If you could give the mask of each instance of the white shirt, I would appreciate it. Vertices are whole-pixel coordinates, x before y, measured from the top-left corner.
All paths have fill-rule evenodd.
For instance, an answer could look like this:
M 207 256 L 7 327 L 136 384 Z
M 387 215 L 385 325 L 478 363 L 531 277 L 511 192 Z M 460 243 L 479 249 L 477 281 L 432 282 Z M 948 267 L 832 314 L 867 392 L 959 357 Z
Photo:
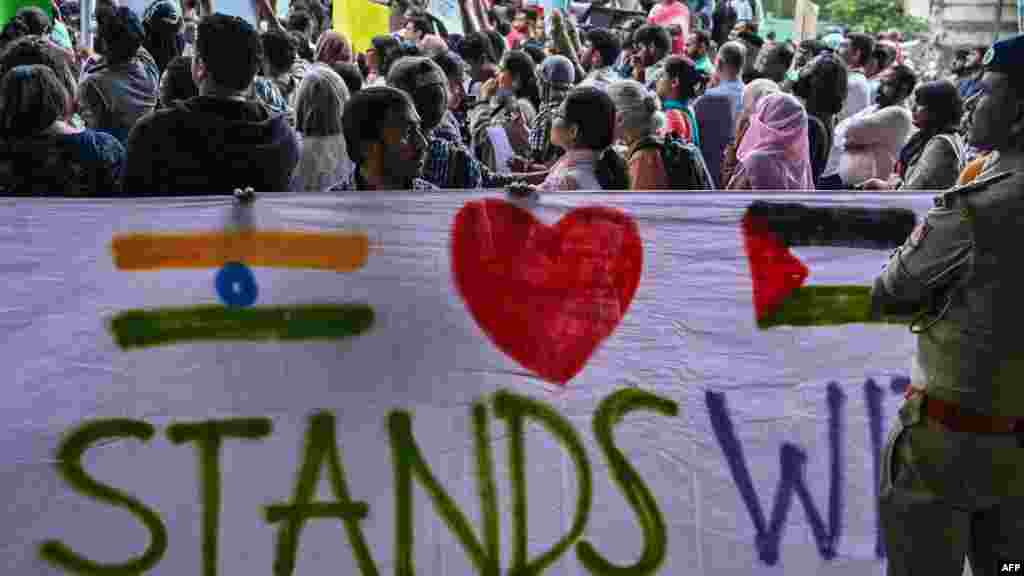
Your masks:
M 841 147 L 856 147 L 850 150 L 843 149 L 840 154 L 838 171 L 845 184 L 852 186 L 860 184 L 871 178 L 888 178 L 893 171 L 901 150 L 909 138 L 913 129 L 911 114 L 903 105 L 891 105 L 880 109 L 878 105 L 872 105 L 840 123 L 835 130 L 835 139 Z
M 848 87 L 846 100 L 836 119 L 837 130 L 840 123 L 860 112 L 872 104 L 872 91 L 866 76 L 860 71 L 850 71 L 848 75 Z M 842 152 L 840 138 L 834 136 L 832 149 L 826 166 L 821 176 L 822 178 L 838 174 L 840 157 Z

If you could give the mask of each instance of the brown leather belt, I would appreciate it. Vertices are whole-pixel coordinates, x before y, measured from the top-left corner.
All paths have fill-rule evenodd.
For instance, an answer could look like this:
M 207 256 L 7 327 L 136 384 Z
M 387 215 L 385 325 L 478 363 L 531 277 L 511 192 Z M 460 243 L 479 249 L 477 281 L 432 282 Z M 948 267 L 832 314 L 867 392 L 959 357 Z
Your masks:
M 1015 434 L 1024 437 L 1024 418 L 1017 418 L 987 415 L 974 412 L 927 394 L 922 390 L 910 387 L 905 394 L 908 399 L 917 394 L 924 396 L 923 408 L 929 418 L 942 424 L 950 430 L 957 432 L 992 435 L 1002 435 Z

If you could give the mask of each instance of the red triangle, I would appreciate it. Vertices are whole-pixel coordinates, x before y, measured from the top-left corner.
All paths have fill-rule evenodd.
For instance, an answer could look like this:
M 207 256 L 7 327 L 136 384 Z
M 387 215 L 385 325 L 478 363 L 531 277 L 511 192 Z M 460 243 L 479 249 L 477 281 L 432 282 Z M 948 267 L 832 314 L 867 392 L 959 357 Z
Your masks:
M 802 286 L 808 275 L 809 271 L 805 264 L 792 254 L 782 240 L 767 224 L 763 219 L 748 213 L 743 220 L 744 243 L 750 264 L 753 287 L 755 312 L 758 320 L 763 320 L 778 310 L 793 291 Z

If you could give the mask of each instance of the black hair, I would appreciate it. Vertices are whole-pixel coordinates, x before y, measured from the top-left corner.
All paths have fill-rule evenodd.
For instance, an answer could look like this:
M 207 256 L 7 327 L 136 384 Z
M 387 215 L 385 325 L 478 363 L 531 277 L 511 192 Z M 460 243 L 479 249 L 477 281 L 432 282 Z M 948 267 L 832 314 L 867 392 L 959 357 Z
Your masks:
M 364 89 L 352 95 L 345 106 L 342 119 L 344 137 L 350 159 L 357 165 L 363 162 L 362 145 L 380 141 L 384 122 L 393 115 L 395 110 L 405 106 L 414 108 L 414 104 L 410 96 L 404 91 L 388 86 L 377 86 Z
M 465 65 L 463 61 L 455 52 L 450 50 L 441 52 L 433 56 L 433 60 L 442 70 L 450 81 L 462 81 L 465 77 Z
M 259 34 L 254 27 L 242 18 L 216 13 L 202 18 L 198 25 L 196 41 L 196 55 L 202 62 L 209 73 L 211 80 L 217 85 L 239 91 L 247 89 L 259 70 L 263 51 L 263 45 Z
M 333 70 L 341 76 L 346 85 L 349 90 L 350 95 L 355 93 L 361 90 L 364 81 L 364 77 L 357 65 L 349 62 L 335 62 L 330 65 Z
M 525 43 L 519 48 L 528 54 L 533 60 L 536 65 L 540 65 L 547 56 L 542 48 L 538 45 L 534 43 Z
M 697 90 L 701 82 L 701 77 L 697 70 L 693 61 L 689 58 L 678 55 L 672 55 L 667 58 L 663 69 L 666 77 L 672 80 L 678 80 L 680 83 L 680 96 L 683 101 L 688 100 L 696 96 Z
M 915 100 L 928 109 L 929 129 L 938 130 L 951 127 L 955 128 L 959 125 L 963 111 L 963 101 L 956 86 L 947 80 L 939 80 L 925 83 L 919 86 L 915 93 Z
M 97 34 L 101 39 L 107 50 L 106 56 L 113 62 L 125 62 L 135 56 L 145 39 L 144 32 L 141 28 L 136 26 L 138 18 L 131 9 L 125 6 L 112 9 L 102 5 L 96 8 Z
M 447 80 L 443 70 L 431 59 L 427 57 L 404 57 L 395 62 L 388 74 L 387 80 L 389 86 L 402 90 L 411 96 L 425 131 L 429 131 L 438 125 L 442 119 L 447 109 L 448 88 L 446 84 Z M 419 80 L 424 76 L 432 73 L 441 76 L 445 84 L 441 85 L 431 84 L 421 86 Z
M 493 53 L 496 56 L 495 63 L 498 63 L 507 50 L 507 47 L 504 36 L 507 36 L 508 32 L 502 34 L 495 30 L 487 30 L 485 33 L 492 47 Z
M 372 38 L 371 43 L 377 54 L 378 69 L 377 72 L 379 76 L 386 77 L 390 67 L 395 61 L 403 56 L 403 49 L 401 44 L 397 39 L 390 35 L 379 35 Z
M 588 31 L 586 37 L 592 48 L 600 54 L 602 60 L 603 66 L 610 66 L 616 63 L 622 51 L 622 45 L 617 35 L 606 29 L 602 28 L 596 28 Z
M 496 64 L 498 60 L 494 53 L 493 47 L 487 35 L 482 32 L 477 31 L 466 35 L 462 44 L 462 57 L 468 62 L 472 63 L 479 62 Z
M 612 147 L 614 140 L 616 109 L 613 101 L 607 93 L 595 87 L 585 86 L 571 90 L 564 101 L 565 122 L 570 125 L 574 124 L 578 126 L 577 144 L 601 152 L 594 172 L 603 189 L 618 190 L 625 190 L 629 188 L 628 172 L 624 161 Z
M 43 64 L 17 66 L 6 72 L 0 81 L 0 138 L 11 140 L 27 138 L 35 136 L 65 116 L 67 97 L 65 89 L 53 70 Z
M 656 59 L 659 60 L 670 52 L 672 44 L 672 39 L 667 29 L 661 26 L 648 24 L 641 27 L 634 32 L 632 40 L 634 45 L 644 44 L 653 45 L 655 51 L 657 55 Z
M 821 40 L 815 39 L 809 39 L 799 42 L 799 50 L 809 52 L 812 58 L 826 50 L 826 45 Z
M 69 114 L 77 91 L 77 83 L 74 73 L 63 52 L 45 37 L 28 35 L 18 39 L 6 45 L 0 52 L 0 78 L 10 70 L 17 66 L 40 64 L 49 67 L 57 76 L 68 95 L 68 110 Z
M 527 99 L 533 106 L 536 111 L 540 106 L 540 91 L 538 86 L 535 61 L 528 54 L 520 50 L 510 50 L 502 57 L 501 68 L 507 69 L 520 84 L 520 88 L 517 92 L 516 97 Z
M 850 48 L 860 51 L 865 62 L 875 49 L 876 43 L 875 39 L 871 35 L 856 32 L 847 34 L 846 38 L 849 42 Z
M 290 31 L 297 31 L 308 35 L 311 25 L 316 24 L 313 17 L 307 10 L 300 8 L 296 9 L 293 5 L 285 24 L 285 28 Z
M 24 23 L 30 34 L 35 35 L 45 35 L 49 33 L 52 27 L 51 18 L 44 10 L 37 6 L 24 6 L 17 10 L 14 17 Z
M 792 45 L 788 43 L 782 43 L 776 44 L 774 48 L 775 56 L 778 60 L 780 66 L 783 70 L 787 70 L 791 67 L 796 55 L 795 51 Z
M 305 32 L 297 31 L 290 31 L 296 50 L 296 57 L 311 62 L 315 61 L 315 51 L 308 38 Z
M 718 56 L 722 63 L 730 67 L 735 69 L 738 73 L 743 70 L 746 59 L 746 51 L 744 46 L 740 43 L 733 41 L 728 41 L 718 50 Z
M 309 0 L 309 2 L 304 2 L 301 0 L 292 0 L 289 17 L 293 14 L 303 14 L 309 23 L 313 25 L 312 34 L 317 38 L 326 28 L 325 24 L 330 20 L 330 13 L 326 12 L 325 8 L 319 0 Z M 296 26 L 303 24 L 297 16 L 296 22 Z M 303 29 L 308 31 L 308 28 Z
M 355 55 L 355 61 L 361 75 L 365 79 L 369 74 L 369 68 L 366 53 L 360 52 Z
M 191 57 L 179 55 L 168 63 L 161 79 L 160 94 L 160 102 L 163 107 L 167 107 L 173 102 L 179 100 L 187 100 L 198 95 L 198 88 L 195 84 L 191 74 Z
M 710 32 L 704 29 L 699 29 L 691 31 L 691 35 L 698 39 L 700 45 L 704 46 L 708 50 L 711 46 L 712 40 Z
M 804 99 L 808 113 L 826 122 L 826 127 L 831 126 L 832 118 L 842 109 L 847 95 L 848 77 L 848 71 L 846 66 L 839 58 L 832 54 L 822 54 L 811 61 L 801 73 L 794 85 L 793 90 L 794 95 Z
M 494 24 L 494 30 L 490 30 L 486 32 L 494 32 L 502 37 L 507 36 L 511 31 L 511 24 L 507 21 L 499 16 L 496 10 L 493 7 L 488 13 L 491 20 Z
M 297 43 L 290 32 L 276 29 L 271 29 L 261 34 L 261 39 L 263 47 L 263 58 L 272 72 L 278 73 L 290 70 L 295 61 L 297 53 Z
M 888 67 L 891 62 L 889 51 L 881 45 L 877 45 L 871 55 L 872 59 L 874 59 L 878 68 L 880 70 Z
M 413 25 L 413 29 L 417 32 L 421 33 L 424 35 L 432 34 L 434 33 L 432 24 L 430 20 L 421 16 L 411 19 L 410 21 Z
M 905 65 L 897 65 L 890 69 L 895 83 L 906 90 L 908 94 L 912 93 L 917 83 L 918 79 L 917 75 L 912 69 Z
M 4 26 L 0 34 L 0 49 L 21 38 L 30 35 L 30 31 L 27 25 L 23 20 L 16 18 L 11 18 Z
M 765 43 L 763 39 L 755 33 L 745 29 L 737 34 L 737 38 L 745 43 L 758 49 L 760 49 Z

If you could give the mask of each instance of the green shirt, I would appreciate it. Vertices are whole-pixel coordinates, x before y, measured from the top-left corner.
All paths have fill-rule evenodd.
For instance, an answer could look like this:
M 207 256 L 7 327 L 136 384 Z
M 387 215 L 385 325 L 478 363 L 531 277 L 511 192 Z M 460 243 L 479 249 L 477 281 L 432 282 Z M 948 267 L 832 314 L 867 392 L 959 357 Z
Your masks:
M 68 50 L 72 50 L 75 48 L 72 44 L 71 38 L 65 26 L 62 22 L 56 21 L 53 25 L 50 38 L 60 46 Z
M 713 65 L 709 57 L 705 54 L 698 59 L 695 64 L 697 70 L 710 76 L 713 72 Z

